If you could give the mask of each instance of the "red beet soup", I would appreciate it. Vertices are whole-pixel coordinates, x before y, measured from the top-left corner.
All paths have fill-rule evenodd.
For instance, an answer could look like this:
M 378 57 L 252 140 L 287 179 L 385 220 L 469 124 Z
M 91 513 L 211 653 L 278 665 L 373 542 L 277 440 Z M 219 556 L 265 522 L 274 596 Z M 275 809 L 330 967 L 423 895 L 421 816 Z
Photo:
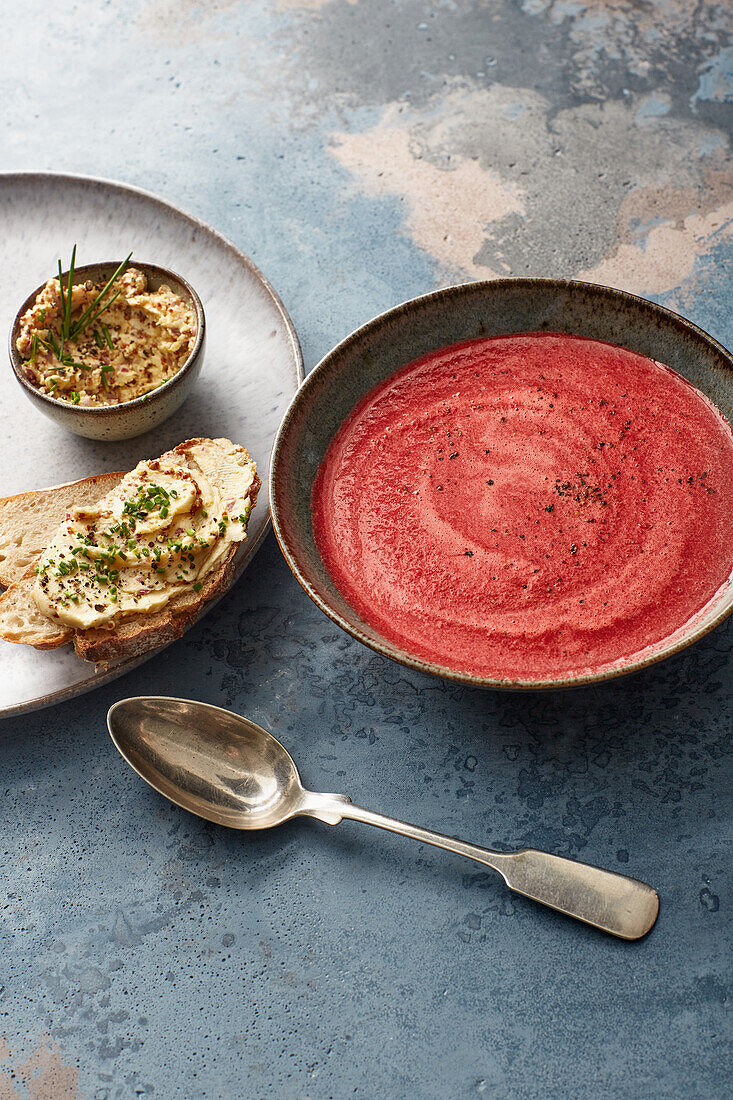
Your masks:
M 367 394 L 339 429 L 317 474 L 312 500 L 316 544 L 330 575 L 350 605 L 384 637 L 411 654 L 459 672 L 500 679 L 544 680 L 620 668 L 668 643 L 731 584 L 733 561 L 733 432 L 709 400 L 673 370 L 619 346 L 561 333 L 531 333 L 476 340 L 444 348 L 409 364 Z

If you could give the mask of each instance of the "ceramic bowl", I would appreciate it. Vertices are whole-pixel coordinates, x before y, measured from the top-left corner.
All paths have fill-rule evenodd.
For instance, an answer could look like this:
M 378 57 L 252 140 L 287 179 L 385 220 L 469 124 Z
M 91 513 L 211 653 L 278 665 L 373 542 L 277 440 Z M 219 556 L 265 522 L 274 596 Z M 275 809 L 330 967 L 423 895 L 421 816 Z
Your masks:
M 634 671 L 677 652 L 710 631 L 733 610 L 733 587 L 680 639 L 620 669 L 541 681 L 495 679 L 461 673 L 426 661 L 388 641 L 350 607 L 326 571 L 315 544 L 311 516 L 311 491 L 316 472 L 338 427 L 365 394 L 405 364 L 442 347 L 478 337 L 537 331 L 559 331 L 613 343 L 669 365 L 706 394 L 729 420 L 733 422 L 733 356 L 710 336 L 677 314 L 631 294 L 596 285 L 566 280 L 520 277 L 453 286 L 407 302 L 373 319 L 334 348 L 310 373 L 292 401 L 275 438 L 270 467 L 270 494 L 274 530 L 288 564 L 305 591 L 331 619 L 368 647 L 403 664 L 450 679 L 478 686 L 509 689 L 534 689 L 567 687 L 608 679 Z
M 16 378 L 29 398 L 39 410 L 59 425 L 78 435 L 96 440 L 113 441 L 131 438 L 148 431 L 168 418 L 178 409 L 189 394 L 202 367 L 205 347 L 205 317 L 201 301 L 191 285 L 179 275 L 166 268 L 133 260 L 132 265 L 147 276 L 149 289 L 154 291 L 163 283 L 191 305 L 197 318 L 197 333 L 194 348 L 183 366 L 173 378 L 151 393 L 116 405 L 84 407 L 56 399 L 38 390 L 27 377 L 25 364 L 16 347 L 22 316 L 32 305 L 45 283 L 35 289 L 26 299 L 16 314 L 11 327 L 9 341 L 10 362 Z M 119 265 L 119 260 L 81 266 L 75 269 L 75 281 L 108 279 Z

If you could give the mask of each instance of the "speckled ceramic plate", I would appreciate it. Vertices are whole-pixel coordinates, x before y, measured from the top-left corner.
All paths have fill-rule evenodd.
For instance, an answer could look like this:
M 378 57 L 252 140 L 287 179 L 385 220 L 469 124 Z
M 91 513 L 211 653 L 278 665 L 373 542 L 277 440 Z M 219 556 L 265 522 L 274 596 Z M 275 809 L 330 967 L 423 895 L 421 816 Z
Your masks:
M 0 208 L 3 212 L 3 234 L 0 246 L 0 331 L 7 332 L 16 309 L 30 291 L 54 271 L 58 256 L 65 262 L 75 242 L 80 264 L 134 252 L 137 259 L 169 267 L 189 280 L 202 299 L 207 319 L 208 348 L 202 372 L 191 396 L 172 418 L 146 435 L 118 443 L 97 442 L 72 435 L 38 413 L 15 380 L 8 362 L 0 366 L 0 496 L 74 480 L 94 473 L 131 468 L 142 458 L 153 457 L 184 439 L 196 436 L 225 436 L 248 447 L 264 482 L 249 527 L 249 539 L 239 554 L 234 580 L 242 574 L 270 527 L 267 465 L 274 433 L 303 375 L 299 344 L 286 310 L 265 278 L 243 253 L 211 228 L 148 193 L 117 183 L 83 177 L 44 173 L 0 174 Z M 66 648 L 45 652 L 0 642 L 0 716 L 42 707 L 77 695 L 112 679 L 155 654 L 122 663 L 101 675 Z
M 630 673 L 673 654 L 703 636 L 733 611 L 733 585 L 729 585 L 699 618 L 692 619 L 679 637 L 612 669 L 546 680 L 525 680 L 481 677 L 429 662 L 387 640 L 351 608 L 328 574 L 314 542 L 310 502 L 315 474 L 338 427 L 367 392 L 405 364 L 442 347 L 482 336 L 549 331 L 570 333 L 616 344 L 669 365 L 709 397 L 733 423 L 733 356 L 713 338 L 677 314 L 631 294 L 597 285 L 562 279 L 515 278 L 453 286 L 407 302 L 379 316 L 351 334 L 315 367 L 293 400 L 276 437 L 269 473 L 274 529 L 289 566 L 306 592 L 333 621 L 372 649 L 410 667 L 475 686 L 513 690 L 559 688 L 582 685 Z

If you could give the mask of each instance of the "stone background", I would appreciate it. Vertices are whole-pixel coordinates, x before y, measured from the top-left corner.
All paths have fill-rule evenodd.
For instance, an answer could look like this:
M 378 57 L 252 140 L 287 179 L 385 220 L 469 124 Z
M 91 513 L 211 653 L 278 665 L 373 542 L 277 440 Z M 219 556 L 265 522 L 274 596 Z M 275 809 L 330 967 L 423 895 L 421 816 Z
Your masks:
M 733 620 L 691 650 L 634 678 L 570 694 L 500 695 L 463 689 L 387 663 L 340 632 L 303 596 L 270 538 L 237 588 L 187 637 L 127 678 L 75 702 L 3 723 L 0 735 L 3 888 L 0 909 L 0 1100 L 137 1097 L 427 1098 L 722 1097 L 730 1084 L 730 751 Z M 0 168 L 81 171 L 142 185 L 215 225 L 249 253 L 279 290 L 300 334 L 307 368 L 355 326 L 401 300 L 454 281 L 509 273 L 577 276 L 631 289 L 681 311 L 732 345 L 733 173 L 730 151 L 733 86 L 733 14 L 727 0 L 278 0 L 0 1 Z M 624 945 L 523 901 L 465 861 L 351 824 L 295 823 L 267 835 L 243 836 L 203 824 L 154 795 L 121 763 L 104 730 L 105 709 L 119 696 L 151 691 L 188 695 L 240 710 L 277 733 L 301 764 L 305 783 L 476 842 L 542 846 L 643 877 L 660 889 L 662 914 L 646 942 Z

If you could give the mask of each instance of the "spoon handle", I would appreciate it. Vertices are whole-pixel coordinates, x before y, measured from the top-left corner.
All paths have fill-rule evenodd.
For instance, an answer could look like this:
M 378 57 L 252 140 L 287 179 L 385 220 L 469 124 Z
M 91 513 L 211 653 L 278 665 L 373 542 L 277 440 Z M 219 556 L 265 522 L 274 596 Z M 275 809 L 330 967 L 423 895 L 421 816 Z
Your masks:
M 335 825 L 344 817 L 382 828 L 470 858 L 498 872 L 511 890 L 623 939 L 634 940 L 643 937 L 655 923 L 659 908 L 658 895 L 652 887 L 638 880 L 610 871 L 534 849 L 524 849 L 513 852 L 499 852 L 471 844 L 388 817 L 358 806 L 339 795 L 312 795 L 313 801 L 304 812 Z

